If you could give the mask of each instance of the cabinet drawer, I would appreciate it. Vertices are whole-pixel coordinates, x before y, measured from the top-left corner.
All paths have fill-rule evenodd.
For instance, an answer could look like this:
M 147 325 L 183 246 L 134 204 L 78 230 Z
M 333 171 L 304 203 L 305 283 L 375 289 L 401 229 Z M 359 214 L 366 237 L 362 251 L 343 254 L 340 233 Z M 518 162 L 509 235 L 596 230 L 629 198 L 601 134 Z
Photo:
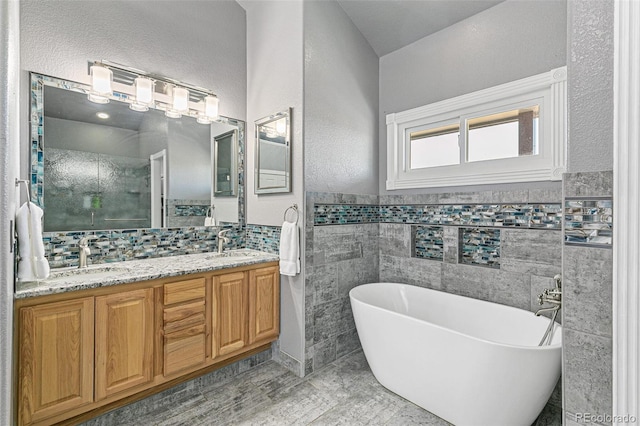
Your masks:
M 205 326 L 203 324 L 169 334 L 164 336 L 164 364 L 163 368 L 165 376 L 188 369 L 200 367 L 204 364 L 206 355 L 206 343 Z
M 204 324 L 205 320 L 205 301 L 199 301 L 197 302 L 170 308 L 165 308 L 163 313 L 164 325 L 164 332 L 167 334 L 186 327 L 199 324 Z
M 164 285 L 164 299 L 163 301 L 164 305 L 170 305 L 183 302 L 205 298 L 205 278 L 198 278 L 194 279 L 177 282 Z

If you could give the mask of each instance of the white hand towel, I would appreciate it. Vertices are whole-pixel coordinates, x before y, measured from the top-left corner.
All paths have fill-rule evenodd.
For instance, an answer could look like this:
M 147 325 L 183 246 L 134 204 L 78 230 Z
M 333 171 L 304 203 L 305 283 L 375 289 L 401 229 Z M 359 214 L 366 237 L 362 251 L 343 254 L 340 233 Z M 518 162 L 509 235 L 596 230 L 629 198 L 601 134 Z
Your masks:
M 205 217 L 204 226 L 216 226 L 215 218 L 206 216 L 208 217 Z
M 42 222 L 43 210 L 36 205 L 29 202 L 22 205 L 18 210 L 16 216 L 16 222 L 19 244 L 19 250 L 20 260 L 18 266 L 18 279 L 21 281 L 33 281 L 45 279 L 49 276 L 50 268 L 47 260 L 44 255 L 44 244 L 42 238 Z
M 283 275 L 294 276 L 300 272 L 300 253 L 298 229 L 297 223 L 293 223 L 285 221 L 283 224 L 281 229 L 279 254 L 280 258 L 280 273 Z

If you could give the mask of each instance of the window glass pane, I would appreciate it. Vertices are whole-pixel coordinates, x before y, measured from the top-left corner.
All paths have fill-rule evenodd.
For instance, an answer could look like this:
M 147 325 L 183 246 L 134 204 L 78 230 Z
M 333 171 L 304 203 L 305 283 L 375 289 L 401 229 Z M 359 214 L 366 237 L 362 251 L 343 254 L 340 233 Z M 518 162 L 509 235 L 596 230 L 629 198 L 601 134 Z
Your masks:
M 459 124 L 440 127 L 417 131 L 410 133 L 410 169 L 416 169 L 441 166 L 459 164 L 460 160 L 459 135 Z
M 538 154 L 538 128 L 539 106 L 517 109 L 490 115 L 478 117 L 467 120 L 468 131 L 467 144 L 467 161 L 471 162 L 496 159 L 509 158 Z

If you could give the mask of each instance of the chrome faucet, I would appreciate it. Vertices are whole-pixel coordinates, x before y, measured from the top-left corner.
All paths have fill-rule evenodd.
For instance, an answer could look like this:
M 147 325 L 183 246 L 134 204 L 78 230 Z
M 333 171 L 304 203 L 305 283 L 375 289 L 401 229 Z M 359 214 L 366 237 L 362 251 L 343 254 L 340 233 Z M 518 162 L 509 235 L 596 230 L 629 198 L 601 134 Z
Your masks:
M 79 263 L 78 268 L 87 268 L 87 258 L 91 252 L 89 246 L 89 240 L 97 239 L 97 236 L 86 236 L 80 239 L 78 244 L 79 250 Z
M 542 293 L 538 295 L 538 302 L 541 306 L 546 303 L 549 303 L 553 305 L 552 307 L 542 308 L 536 311 L 535 315 L 538 316 L 543 312 L 550 311 L 558 311 L 561 307 L 562 302 L 561 275 L 557 274 L 559 275 L 554 276 L 555 288 L 545 289 Z
M 218 254 L 222 254 L 224 249 L 224 245 L 230 243 L 231 239 L 230 238 L 226 236 L 226 234 L 229 230 L 230 229 L 225 229 L 220 231 L 219 231 L 217 235 L 218 243 Z

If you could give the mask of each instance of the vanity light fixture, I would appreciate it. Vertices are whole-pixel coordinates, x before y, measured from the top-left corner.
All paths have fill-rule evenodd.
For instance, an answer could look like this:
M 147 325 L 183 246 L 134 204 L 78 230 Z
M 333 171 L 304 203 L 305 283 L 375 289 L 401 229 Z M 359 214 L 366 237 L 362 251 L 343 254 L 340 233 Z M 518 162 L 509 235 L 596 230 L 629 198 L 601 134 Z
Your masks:
M 209 124 L 213 121 L 218 117 L 218 104 L 219 102 L 217 96 L 212 95 L 208 95 L 200 102 L 201 106 L 203 112 L 198 114 L 197 122 L 201 124 Z
M 90 67 L 91 83 L 91 89 L 88 94 L 88 98 L 91 102 L 103 104 L 109 103 L 109 97 L 113 94 L 111 85 L 113 74 L 111 70 L 105 67 L 98 65 L 94 65 Z
M 91 78 L 91 88 L 87 91 L 89 100 L 99 103 L 107 103 L 112 99 L 128 103 L 131 110 L 143 112 L 153 108 L 163 110 L 166 116 L 172 118 L 180 118 L 183 114 L 196 119 L 198 123 L 209 124 L 218 118 L 218 111 L 219 101 L 216 95 L 210 90 L 180 82 L 172 79 L 103 60 L 89 63 L 89 67 Z
M 153 104 L 154 98 L 154 81 L 146 77 L 138 77 L 134 79 L 135 93 L 135 100 L 129 105 L 130 109 L 137 111 L 143 112 L 148 111 L 149 107 Z
M 173 85 L 172 86 L 170 91 L 171 95 L 171 104 L 170 108 L 166 109 L 165 114 L 167 117 L 174 118 L 179 118 L 185 113 L 189 111 L 188 105 L 189 99 L 189 92 L 187 89 Z

